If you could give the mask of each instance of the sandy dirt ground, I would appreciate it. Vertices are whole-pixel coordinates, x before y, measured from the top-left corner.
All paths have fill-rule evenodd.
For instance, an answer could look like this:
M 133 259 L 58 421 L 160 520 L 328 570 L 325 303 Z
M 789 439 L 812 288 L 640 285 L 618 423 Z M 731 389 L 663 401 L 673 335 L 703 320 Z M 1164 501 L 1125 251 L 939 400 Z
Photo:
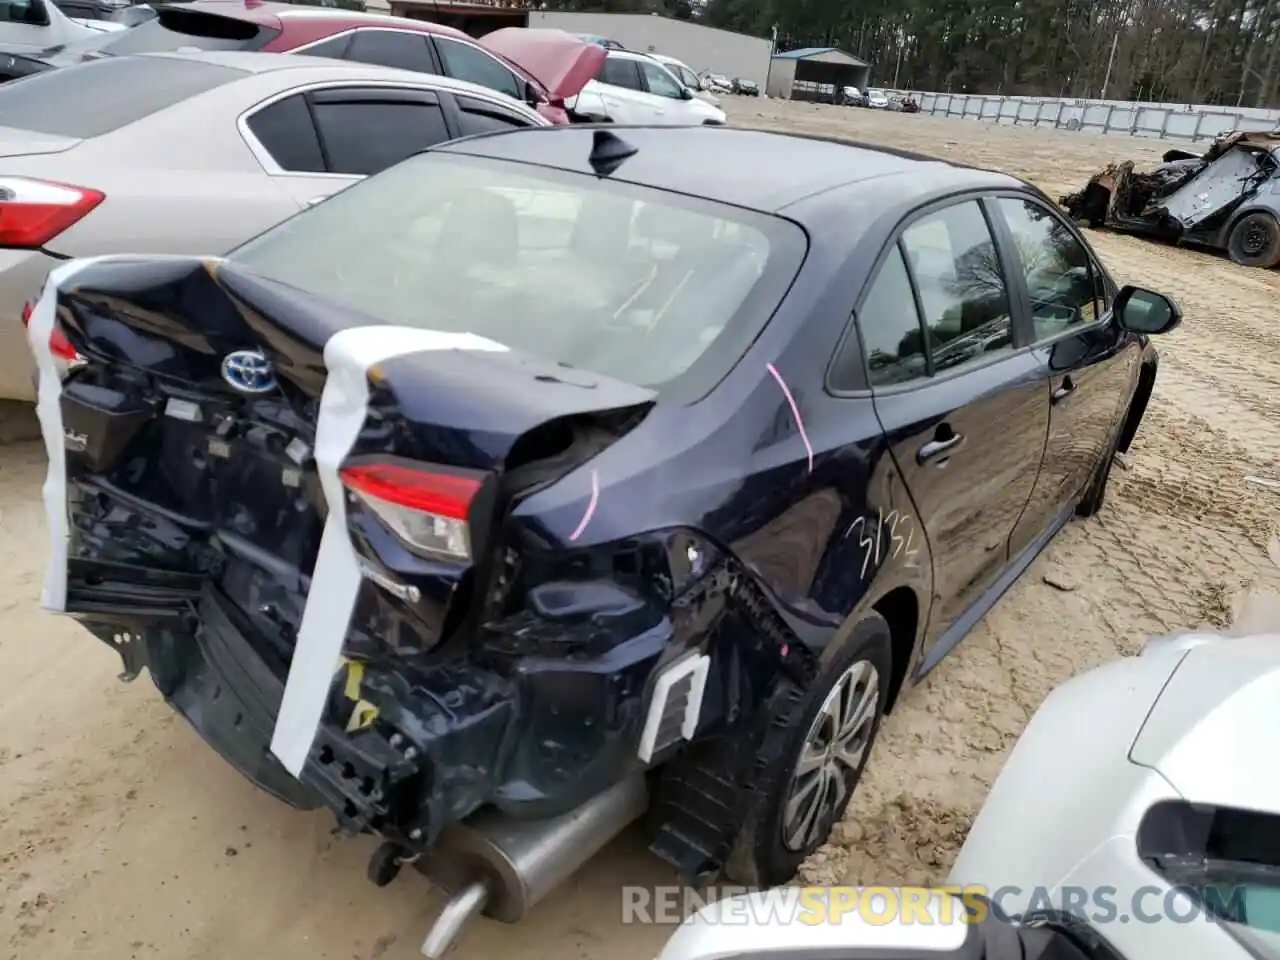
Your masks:
M 150 958 L 193 960 L 249 956 L 286 960 L 411 960 L 440 901 L 424 880 L 410 872 L 382 891 L 363 878 L 372 842 L 335 840 L 326 814 L 295 814 L 245 783 L 168 710 L 148 681 L 120 686 L 116 656 L 71 624 L 41 613 L 37 601 L 46 548 L 39 488 L 45 463 L 38 444 L 12 444 L 0 453 L 0 653 L 0 958 Z M 1008 749 L 1049 689 L 1075 673 L 1137 649 L 1145 636 L 1203 623 L 1223 624 L 1240 589 L 1280 587 L 1279 549 L 1272 545 L 1280 493 L 1245 483 L 1245 476 L 1280 477 L 1280 274 L 1245 270 L 1216 257 L 1098 233 L 1096 247 L 1118 278 L 1161 288 L 1181 299 L 1187 321 L 1160 344 L 1163 356 L 1157 393 L 1125 469 L 1115 469 L 1108 506 L 1099 518 L 1072 524 L 925 685 L 911 691 L 888 722 L 845 823 L 804 869 L 811 881 L 927 882 L 944 876 Z M 996 127 L 965 121 L 806 105 L 735 101 L 734 122 L 848 136 L 1001 169 L 1031 179 L 1054 195 L 1078 185 L 1100 162 L 1119 158 L 1155 159 L 1160 145 L 1125 138 Z M 626 835 L 516 928 L 483 921 L 463 936 L 459 959 L 558 960 L 652 957 L 670 928 L 622 925 L 621 885 L 671 883 L 670 871 L 644 853 L 642 839 Z

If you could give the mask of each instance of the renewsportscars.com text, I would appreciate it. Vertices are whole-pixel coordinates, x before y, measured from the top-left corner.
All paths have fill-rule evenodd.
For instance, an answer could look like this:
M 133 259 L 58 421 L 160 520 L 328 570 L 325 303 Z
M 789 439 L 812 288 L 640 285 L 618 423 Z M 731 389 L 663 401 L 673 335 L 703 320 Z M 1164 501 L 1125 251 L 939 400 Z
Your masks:
M 871 925 L 977 923 L 1014 913 L 1055 912 L 1070 914 L 1093 925 L 1170 922 L 1183 924 L 1239 914 L 1237 902 L 1245 890 L 1147 886 L 1138 889 L 1131 897 L 1122 897 L 1114 887 L 1061 887 L 1053 897 L 1047 888 L 1035 887 L 1025 899 L 1023 888 L 1009 886 L 992 889 L 981 886 L 899 887 L 840 887 L 783 887 L 767 891 L 766 896 L 724 904 L 712 922 L 720 924 L 802 923 L 810 925 L 860 921 Z M 622 887 L 622 923 L 677 925 L 712 903 L 755 891 L 746 887 L 718 886 L 699 890 L 682 886 Z

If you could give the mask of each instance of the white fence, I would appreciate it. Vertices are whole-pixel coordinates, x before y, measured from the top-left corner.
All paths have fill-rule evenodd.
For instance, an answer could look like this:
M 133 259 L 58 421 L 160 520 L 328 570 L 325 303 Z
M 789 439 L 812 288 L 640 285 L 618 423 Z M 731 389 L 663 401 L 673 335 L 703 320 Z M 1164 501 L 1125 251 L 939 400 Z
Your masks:
M 1034 126 L 1075 131 L 1085 130 L 1103 134 L 1138 136 L 1165 139 L 1205 140 L 1230 130 L 1270 131 L 1280 129 L 1280 112 L 1246 108 L 1238 110 L 1218 107 L 1181 107 L 1130 102 L 1098 101 L 913 92 L 923 113 L 1014 125 Z

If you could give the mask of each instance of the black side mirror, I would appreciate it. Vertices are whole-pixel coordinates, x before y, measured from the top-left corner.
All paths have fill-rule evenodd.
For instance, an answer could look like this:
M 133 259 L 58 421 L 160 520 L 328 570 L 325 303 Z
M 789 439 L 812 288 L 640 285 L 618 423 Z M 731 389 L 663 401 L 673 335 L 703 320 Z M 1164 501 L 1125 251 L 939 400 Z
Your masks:
M 1182 318 L 1181 309 L 1173 299 L 1163 294 L 1140 287 L 1125 285 L 1118 293 L 1113 304 L 1113 315 L 1120 327 L 1130 332 L 1142 334 L 1161 334 L 1169 332 L 1178 326 Z
M 694 98 L 694 95 L 688 87 L 681 86 L 681 99 L 686 101 Z

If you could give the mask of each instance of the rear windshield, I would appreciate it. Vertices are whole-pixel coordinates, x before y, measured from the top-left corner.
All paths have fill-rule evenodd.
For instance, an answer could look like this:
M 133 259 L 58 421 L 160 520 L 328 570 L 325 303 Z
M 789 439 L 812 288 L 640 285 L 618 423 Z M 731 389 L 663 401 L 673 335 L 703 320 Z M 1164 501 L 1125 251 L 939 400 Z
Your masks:
M 432 152 L 421 154 L 347 189 L 238 248 L 229 258 L 254 271 L 388 323 L 486 336 L 520 352 L 657 389 L 673 399 L 696 400 L 727 374 L 768 322 L 803 260 L 807 241 L 799 227 L 780 218 L 613 181 L 521 164 Z
M 154 52 L 168 52 L 183 48 L 192 48 L 207 51 L 232 50 L 258 50 L 279 34 L 278 30 L 229 17 L 198 11 L 165 8 L 154 18 L 113 36 L 111 41 L 96 48 L 103 54 L 117 56 Z
M 80 139 L 104 135 L 184 100 L 246 75 L 241 70 L 178 58 L 144 58 L 108 59 L 46 71 L 0 85 L 0 126 Z

